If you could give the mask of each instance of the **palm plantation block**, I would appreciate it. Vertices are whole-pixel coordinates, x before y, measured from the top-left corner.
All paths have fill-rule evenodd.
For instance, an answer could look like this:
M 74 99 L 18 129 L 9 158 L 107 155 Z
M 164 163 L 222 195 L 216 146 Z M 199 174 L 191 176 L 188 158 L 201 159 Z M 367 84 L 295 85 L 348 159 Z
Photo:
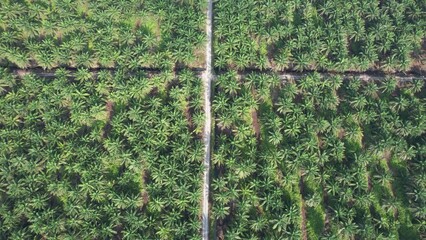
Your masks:
M 331 240 L 386 239 L 418 240 L 426 238 L 426 0 L 66 0 L 0 0 L 0 239 L 36 239 L 49 240 L 81 239 L 146 240 L 159 239 L 270 240 L 274 239 Z
M 200 219 L 201 183 L 203 147 L 200 134 L 203 122 L 202 100 L 200 93 L 201 80 L 188 71 L 174 77 L 170 72 L 151 76 L 144 72 L 139 72 L 130 77 L 127 72 L 115 72 L 101 71 L 95 76 L 84 78 L 73 76 L 63 70 L 57 70 L 55 79 L 43 79 L 30 74 L 18 79 L 2 69 L 1 74 L 0 111 L 0 239 L 68 239 L 72 238 L 89 239 L 199 239 Z
M 99 67 L 110 68 L 118 66 L 165 68 L 172 68 L 178 65 L 186 65 L 201 68 L 203 61 L 199 52 L 203 48 L 204 34 L 204 7 L 202 2 L 178 2 L 167 0 L 149 0 L 145 1 L 135 0 L 118 1 L 112 0 L 93 1 L 81 0 L 76 1 L 66 0 L 38 0 L 36 1 L 1 1 L 0 6 L 0 64 L 16 66 L 20 68 L 37 67 L 49 69 L 61 66 L 98 68 Z
M 423 81 L 417 80 L 405 83 L 399 83 L 391 77 L 383 82 L 365 82 L 358 79 L 344 79 L 338 75 L 321 79 L 319 74 L 311 74 L 298 81 L 291 80 L 282 82 L 279 77 L 272 74 L 249 74 L 241 78 L 234 71 L 217 76 L 216 85 L 216 97 L 213 102 L 213 111 L 215 118 L 214 152 L 212 158 L 214 177 L 212 184 L 213 206 L 212 212 L 216 234 L 219 239 L 372 239 L 376 238 L 393 239 L 418 239 L 425 234 L 423 211 L 426 199 L 421 193 L 425 188 L 424 181 L 425 137 L 426 123 Z
M 230 68 L 242 70 L 247 68 L 302 71 L 307 70 L 358 71 L 381 69 L 387 71 L 416 70 L 420 61 L 424 63 L 425 56 L 422 52 L 422 41 L 425 37 L 426 21 L 424 14 L 426 8 L 424 1 L 412 0 L 367 1 L 325 0 L 312 1 L 304 0 L 276 1 L 272 0 L 226 0 L 215 3 L 215 65 L 219 68 Z

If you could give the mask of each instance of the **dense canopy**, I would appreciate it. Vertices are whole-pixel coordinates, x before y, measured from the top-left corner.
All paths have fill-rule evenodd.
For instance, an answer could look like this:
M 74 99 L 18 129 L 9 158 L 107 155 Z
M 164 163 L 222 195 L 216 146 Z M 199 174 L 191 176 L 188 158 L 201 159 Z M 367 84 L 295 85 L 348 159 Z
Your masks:
M 289 69 L 302 71 L 308 69 L 342 71 L 362 71 L 374 69 L 381 69 L 387 71 L 400 70 L 408 70 L 415 67 L 421 59 L 420 53 L 422 40 L 426 35 L 426 20 L 425 16 L 426 4 L 424 0 L 391 0 L 383 1 L 375 0 L 371 1 L 359 0 L 320 0 L 316 1 L 304 0 L 292 0 L 288 1 L 274 0 L 226 0 L 215 3 L 215 65 L 220 68 L 271 68 L 277 70 Z
M 125 0 L 0 0 L 0 239 L 218 239 L 267 239 L 345 239 L 426 240 L 426 0 Z
M 197 67 L 202 66 L 202 53 L 196 52 L 203 48 L 204 36 L 204 1 L 199 1 L 145 0 L 125 0 L 120 1 L 112 0 L 91 1 L 83 0 L 74 1 L 68 0 L 0 1 L 0 61 L 1 65 L 12 64 L 22 68 L 38 66 L 48 69 L 60 66 L 82 67 L 106 67 L 110 68 L 121 65 L 136 67 L 172 68 L 180 64 Z
M 69 77 L 66 71 L 58 70 L 54 79 L 43 79 L 30 74 L 19 79 L 2 70 L 0 74 L 1 89 L 0 100 L 0 239 L 109 239 L 113 238 L 136 239 L 199 239 L 200 217 L 201 180 L 203 148 L 200 137 L 203 121 L 200 90 L 201 80 L 188 71 L 175 77 L 170 72 L 149 77 L 147 73 L 139 72 L 131 77 L 125 72 L 100 71 L 97 76 Z
M 314 73 L 298 81 L 281 82 L 278 76 L 263 74 L 250 74 L 240 79 L 235 72 L 229 72 L 219 76 L 216 82 L 216 96 L 213 102 L 215 121 L 214 151 L 212 161 L 214 169 L 212 213 L 217 235 L 221 239 L 417 239 L 426 237 L 425 193 L 426 123 L 426 102 L 424 96 L 423 81 L 400 83 L 391 78 L 383 82 L 364 82 L 358 79 L 344 79 L 340 76 L 323 79 Z

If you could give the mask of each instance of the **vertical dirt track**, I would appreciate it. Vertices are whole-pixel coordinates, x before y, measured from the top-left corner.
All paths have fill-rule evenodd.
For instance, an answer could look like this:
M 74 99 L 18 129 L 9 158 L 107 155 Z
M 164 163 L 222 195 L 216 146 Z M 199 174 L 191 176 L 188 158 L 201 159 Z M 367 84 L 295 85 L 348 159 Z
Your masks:
M 205 52 L 205 57 L 206 65 L 205 70 L 202 77 L 203 81 L 204 91 L 204 104 L 205 118 L 203 139 L 204 143 L 205 151 L 204 159 L 203 190 L 202 219 L 202 240 L 209 240 L 209 197 L 210 175 L 210 155 L 211 148 L 210 144 L 211 138 L 211 83 L 213 78 L 212 59 L 212 35 L 213 7 L 213 0 L 208 0 L 207 3 L 206 35 L 207 37 Z

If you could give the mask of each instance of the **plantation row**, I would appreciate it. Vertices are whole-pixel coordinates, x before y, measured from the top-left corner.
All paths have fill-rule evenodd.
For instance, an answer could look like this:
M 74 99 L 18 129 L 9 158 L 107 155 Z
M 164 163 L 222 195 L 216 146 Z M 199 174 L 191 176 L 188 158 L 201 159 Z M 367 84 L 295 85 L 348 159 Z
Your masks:
M 352 79 L 344 81 L 338 76 L 322 79 L 316 73 L 297 81 L 281 82 L 277 76 L 264 74 L 250 74 L 242 78 L 233 71 L 218 76 L 215 85 L 215 95 L 212 108 L 215 122 L 214 149 L 212 155 L 212 211 L 215 239 L 426 239 L 425 191 L 426 127 L 426 108 L 424 82 L 419 80 L 401 85 L 391 78 L 381 83 Z
M 132 67 L 172 68 L 178 65 L 183 64 L 188 66 L 199 67 L 203 65 L 204 21 L 204 1 L 198 0 L 189 1 L 151 0 L 142 1 L 138 0 L 117 1 L 113 0 L 90 1 L 82 0 L 75 1 L 63 0 L 8 1 L 0 1 L 0 65 L 13 64 L 20 68 L 40 66 L 46 70 L 60 66 L 83 67 L 95 68 L 99 67 L 110 68 L 120 65 Z
M 357 79 L 345 80 L 338 76 L 320 79 L 319 75 L 312 74 L 300 80 L 283 82 L 273 74 L 250 74 L 242 78 L 233 71 L 218 75 L 215 85 L 212 110 L 214 123 L 211 181 L 211 237 L 222 239 L 421 239 L 426 237 L 425 193 L 426 115 L 423 81 L 398 83 L 391 78 L 381 83 L 361 81 Z M 202 130 L 204 118 L 201 80 L 189 71 L 156 74 L 100 71 L 95 78 L 88 70 L 80 69 L 71 78 L 69 72 L 59 69 L 55 78 L 43 79 L 30 74 L 17 78 L 3 69 L 0 73 L 0 218 L 0 239 L 72 239 L 199 239 L 201 234 L 201 215 L 203 156 Z
M 201 139 L 204 118 L 201 80 L 190 72 L 182 72 L 176 77 L 169 73 L 151 75 L 142 71 L 130 77 L 126 72 L 117 72 L 113 75 L 106 71 L 100 71 L 96 79 L 90 73 L 69 77 L 67 71 L 57 70 L 55 79 L 42 79 L 32 75 L 25 75 L 21 80 L 1 69 L 0 79 L 0 239 L 200 239 L 201 215 L 203 145 Z
M 410 70 L 425 71 L 425 49 L 421 44 L 426 35 L 425 3 L 421 0 L 410 0 L 368 1 L 360 0 L 348 1 L 342 0 L 324 1 L 292 0 L 286 1 L 254 0 L 222 0 L 214 3 L 214 64 L 216 68 L 244 69 L 249 68 L 283 70 L 287 69 L 303 71 L 307 69 L 341 71 L 362 71 L 369 70 L 402 71 Z M 124 66 L 132 68 L 145 67 L 167 69 L 178 67 L 204 67 L 205 18 L 206 0 L 136 0 L 116 1 L 112 0 L 92 1 L 51 0 L 19 1 L 7 1 L 0 2 L 0 65 L 13 65 L 22 68 L 39 66 L 46 69 L 62 66 L 97 68 Z

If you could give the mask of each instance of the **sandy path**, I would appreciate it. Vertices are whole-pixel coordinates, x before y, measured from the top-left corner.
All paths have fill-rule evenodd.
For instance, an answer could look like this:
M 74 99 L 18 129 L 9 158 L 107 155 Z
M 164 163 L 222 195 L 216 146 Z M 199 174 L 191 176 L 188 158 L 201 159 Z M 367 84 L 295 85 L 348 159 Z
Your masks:
M 205 57 L 206 63 L 206 68 L 202 78 L 204 87 L 204 104 L 205 118 L 203 139 L 205 148 L 204 165 L 205 169 L 203 179 L 204 183 L 203 190 L 202 217 L 202 240 L 209 240 L 209 195 L 210 177 L 211 133 L 211 83 L 213 78 L 212 59 L 212 31 L 213 9 L 213 0 L 208 0 L 207 14 L 206 25 L 206 34 L 207 36 Z

